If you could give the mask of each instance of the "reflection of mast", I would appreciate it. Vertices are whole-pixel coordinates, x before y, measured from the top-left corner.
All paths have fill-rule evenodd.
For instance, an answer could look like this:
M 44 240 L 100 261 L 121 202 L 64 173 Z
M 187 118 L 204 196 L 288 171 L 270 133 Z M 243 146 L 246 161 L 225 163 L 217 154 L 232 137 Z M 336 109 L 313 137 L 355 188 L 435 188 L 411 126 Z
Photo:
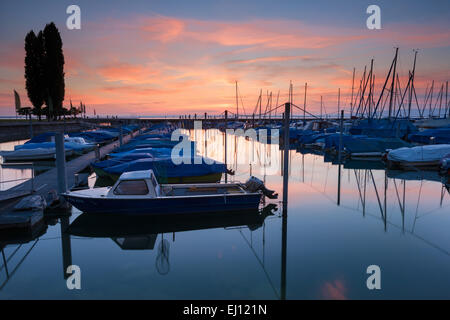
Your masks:
M 372 180 L 374 187 L 378 202 L 380 210 L 384 224 L 385 228 L 385 232 L 386 231 L 387 223 L 386 215 L 383 209 L 380 198 L 376 185 L 372 171 L 373 170 L 369 170 Z
M 396 192 L 398 202 L 402 217 L 402 230 L 404 234 L 404 230 L 405 212 L 405 194 L 406 188 L 405 190 L 406 180 L 404 180 L 402 181 L 403 187 L 403 201 L 400 200 L 400 198 L 396 182 L 396 181 L 395 177 L 393 180 Z
M 12 271 L 8 269 L 8 265 L 7 264 L 11 259 L 18 251 L 22 246 L 23 245 L 19 245 L 13 253 L 8 257 L 7 258 L 4 252 L 4 247 L 1 248 L 2 254 L 3 264 L 0 268 L 0 272 L 4 268 L 5 268 L 6 276 L 6 280 L 2 283 L 0 283 L 0 290 L 4 288 L 4 287 L 8 282 L 24 261 L 35 246 L 39 240 L 40 239 L 36 239 L 33 244 L 24 255 L 17 264 Z

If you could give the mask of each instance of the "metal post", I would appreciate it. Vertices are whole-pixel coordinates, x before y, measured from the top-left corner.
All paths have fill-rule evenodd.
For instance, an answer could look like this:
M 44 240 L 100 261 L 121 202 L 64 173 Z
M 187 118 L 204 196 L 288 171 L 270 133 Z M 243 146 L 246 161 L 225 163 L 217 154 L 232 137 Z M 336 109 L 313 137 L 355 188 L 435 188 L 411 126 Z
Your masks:
M 67 191 L 67 178 L 65 158 L 64 135 L 61 133 L 56 133 L 55 136 L 56 158 L 57 174 L 58 188 L 58 192 L 59 194 L 64 193 Z
M 32 173 L 31 182 L 31 193 L 34 193 L 34 180 L 35 176 L 34 167 L 34 162 L 32 162 L 31 171 L 32 169 L 31 175 Z
M 307 124 L 306 123 L 306 104 L 307 88 L 307 83 L 305 83 L 305 87 L 304 100 L 303 117 L 303 125 Z
M 227 166 L 227 133 L 227 128 L 228 112 L 226 109 L 224 115 L 225 116 L 225 120 L 224 131 L 225 131 L 224 136 L 224 162 L 226 168 Z M 227 173 L 225 173 L 225 182 L 227 182 Z
M 100 153 L 99 146 L 97 143 L 94 149 L 95 155 L 95 160 L 100 160 Z
M 33 137 L 33 132 L 32 117 L 31 112 L 30 110 L 29 118 L 30 134 L 30 139 L 34 138 Z
M 290 135 L 289 131 L 291 107 L 290 101 L 289 103 L 285 103 L 284 120 L 284 145 L 283 168 L 283 198 L 282 221 L 282 233 L 281 268 L 281 291 L 280 296 L 281 300 L 286 300 L 286 271 L 287 243 L 287 217 L 288 195 L 289 162 L 289 143 Z
M 122 123 L 120 126 L 119 133 L 120 131 L 119 136 L 119 142 L 120 148 L 123 144 L 123 132 Z
M 342 150 L 342 146 L 343 128 L 343 124 L 344 110 L 341 110 L 340 125 L 339 145 L 338 158 L 338 191 L 337 204 L 340 205 L 341 185 L 341 168 Z
M 290 136 L 289 132 L 290 120 L 290 108 L 291 106 L 289 102 L 285 103 L 284 122 L 284 144 L 283 179 L 283 205 L 287 205 L 288 184 L 289 162 L 288 164 L 289 158 L 289 144 Z

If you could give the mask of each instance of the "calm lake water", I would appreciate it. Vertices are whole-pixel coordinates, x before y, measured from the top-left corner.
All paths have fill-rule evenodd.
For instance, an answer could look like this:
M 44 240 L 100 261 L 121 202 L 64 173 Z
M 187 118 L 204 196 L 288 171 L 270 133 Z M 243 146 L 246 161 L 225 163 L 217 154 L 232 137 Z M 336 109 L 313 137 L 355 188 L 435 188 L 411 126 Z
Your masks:
M 266 208 L 262 215 L 244 214 L 199 217 L 191 220 L 155 219 L 149 221 L 105 218 L 98 222 L 74 209 L 68 218 L 48 218 L 48 226 L 34 235 L 35 239 L 1 239 L 7 267 L 2 259 L 0 271 L 0 299 L 281 299 L 381 299 L 450 298 L 450 195 L 438 174 L 433 172 L 406 172 L 386 171 L 379 162 L 348 162 L 340 167 L 326 157 L 292 149 L 289 153 L 289 174 L 287 215 L 283 215 L 282 204 L 283 186 L 282 153 L 277 145 L 263 144 L 240 137 L 228 135 L 226 163 L 236 174 L 226 179 L 244 182 L 251 174 L 265 181 L 267 187 L 279 193 L 279 200 L 267 200 L 261 207 L 276 205 L 277 209 Z M 215 130 L 189 132 L 197 140 L 201 153 L 224 162 L 224 137 Z M 81 268 L 81 290 L 67 290 L 64 268 L 72 264 Z M 366 272 L 369 265 L 378 265 L 381 270 L 381 290 L 367 290 L 366 281 L 369 276 Z M 30 172 L 25 170 L 4 174 L 0 177 L 29 177 Z M 261 166 L 264 155 L 272 160 L 270 167 Z M 95 176 L 91 176 L 90 185 L 95 184 Z M 341 171 L 340 188 L 337 175 Z M 70 233 L 63 232 L 69 224 Z

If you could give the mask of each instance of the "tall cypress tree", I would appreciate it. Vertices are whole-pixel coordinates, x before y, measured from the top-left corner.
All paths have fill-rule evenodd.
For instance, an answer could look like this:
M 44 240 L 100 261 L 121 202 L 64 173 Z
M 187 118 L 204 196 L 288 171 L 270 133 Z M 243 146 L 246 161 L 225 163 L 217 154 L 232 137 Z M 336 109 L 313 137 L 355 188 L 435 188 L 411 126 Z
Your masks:
M 64 99 L 65 93 L 64 68 L 64 57 L 62 47 L 62 41 L 58 30 L 53 22 L 46 25 L 43 32 L 45 56 L 44 69 L 43 67 L 46 88 L 44 97 L 47 107 L 54 110 L 49 110 L 52 114 L 53 119 L 62 114 L 62 104 Z
M 43 54 L 42 37 L 42 33 L 40 32 L 38 38 L 32 30 L 26 35 L 25 42 L 25 70 L 26 88 L 29 99 L 34 108 L 33 112 L 41 119 L 41 109 L 44 102 L 44 85 L 42 67 L 44 52 Z

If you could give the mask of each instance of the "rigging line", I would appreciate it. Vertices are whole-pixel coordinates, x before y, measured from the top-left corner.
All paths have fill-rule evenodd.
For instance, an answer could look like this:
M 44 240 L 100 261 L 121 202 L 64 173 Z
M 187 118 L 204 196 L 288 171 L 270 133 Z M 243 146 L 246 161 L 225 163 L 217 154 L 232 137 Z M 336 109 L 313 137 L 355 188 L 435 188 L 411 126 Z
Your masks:
M 241 92 L 239 86 L 238 89 L 238 94 L 241 101 L 241 103 L 243 110 L 245 116 L 247 116 L 245 108 L 242 97 Z
M 280 299 L 280 296 L 275 287 L 266 269 L 262 262 L 256 253 L 254 249 L 250 244 L 246 237 L 243 235 L 242 230 L 239 230 L 240 233 L 243 238 L 253 253 L 258 262 L 262 268 L 265 275 L 277 298 Z
M 266 114 L 271 112 L 279 108 L 284 106 L 284 104 L 280 105 L 278 107 L 274 108 L 272 108 L 272 109 L 267 111 L 267 112 L 261 114 L 261 116 L 267 115 Z
M 375 115 L 377 110 L 379 106 L 380 100 L 382 99 L 385 89 L 386 91 L 386 86 L 390 77 L 392 70 L 394 66 L 394 64 L 397 59 L 397 53 L 396 56 L 393 60 L 391 64 L 390 69 L 384 83 L 383 87 L 376 105 L 374 109 L 374 115 Z M 395 74 L 395 71 L 394 72 Z
M 412 231 L 405 231 L 408 233 L 412 236 L 422 241 L 435 249 L 440 251 L 450 257 L 450 253 L 444 249 L 438 246 L 416 234 Z M 335 203 L 335 200 L 333 199 L 325 193 L 316 188 L 312 185 L 310 185 L 311 188 L 320 193 L 326 198 L 333 204 Z M 365 213 L 369 216 L 373 218 L 381 221 L 384 222 L 384 220 L 382 219 L 377 215 L 371 213 L 363 212 L 363 214 Z M 403 231 L 402 227 L 395 224 L 386 219 L 386 223 L 393 227 Z M 345 208 L 352 211 L 359 212 L 361 212 L 360 211 L 354 208 L 341 204 L 341 207 Z M 371 169 L 367 171 L 371 172 Z
M 426 244 L 441 252 L 450 257 L 450 252 L 429 241 L 413 232 L 409 231 L 406 231 L 408 234 L 422 241 Z M 387 224 L 391 226 L 400 230 L 402 230 L 402 227 L 387 220 Z M 340 206 L 344 208 L 352 211 L 359 212 L 359 210 L 354 209 L 354 208 L 343 205 Z M 375 219 L 380 220 L 381 220 L 379 216 L 369 213 L 367 215 Z
M 36 239 L 34 243 L 31 247 L 22 258 L 18 263 L 11 273 L 9 275 L 5 281 L 0 285 L 0 289 L 1 291 L 15 273 L 20 266 L 32 250 L 35 246 L 39 240 L 39 239 L 40 238 Z
M 7 265 L 5 264 L 8 263 L 15 254 L 22 246 L 22 244 L 21 244 L 19 245 L 18 245 L 14 251 L 10 254 L 8 258 L 6 258 L 6 262 L 6 263 L 4 263 L 0 268 L 0 272 L 5 266 L 7 269 Z M 2 250 L 3 252 L 3 247 Z
M 315 115 L 314 115 L 300 107 L 294 104 L 292 104 L 292 106 L 297 108 L 302 111 L 303 111 L 309 115 L 310 115 L 315 118 L 317 119 L 321 119 Z
M 449 207 L 449 205 L 442 207 L 441 206 L 437 208 L 433 209 L 430 210 L 422 214 L 417 216 L 417 219 L 421 218 L 425 216 L 427 216 L 436 212 L 437 211 L 447 207 Z

